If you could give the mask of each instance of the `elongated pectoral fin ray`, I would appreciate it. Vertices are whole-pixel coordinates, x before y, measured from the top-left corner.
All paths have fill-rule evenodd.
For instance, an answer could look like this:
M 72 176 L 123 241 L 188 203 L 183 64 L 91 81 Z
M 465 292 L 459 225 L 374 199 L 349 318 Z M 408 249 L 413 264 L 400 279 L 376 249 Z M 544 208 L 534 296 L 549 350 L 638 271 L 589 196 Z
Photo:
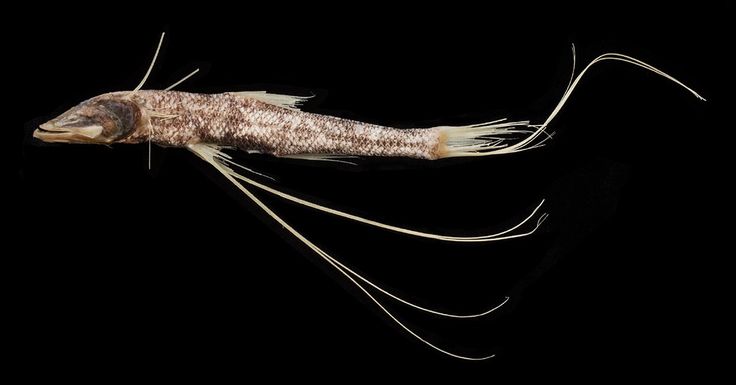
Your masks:
M 201 144 L 189 145 L 189 149 L 216 169 L 265 212 L 294 236 L 342 274 L 368 297 L 399 326 L 415 338 L 434 349 L 447 355 L 457 358 L 468 360 L 482 360 L 494 357 L 494 355 L 479 357 L 470 357 L 456 354 L 443 349 L 426 340 L 404 324 L 373 295 L 368 290 L 363 283 L 399 302 L 425 312 L 451 318 L 474 318 L 489 314 L 499 308 L 509 300 L 507 296 L 502 303 L 491 309 L 481 313 L 469 315 L 460 315 L 441 312 L 422 307 L 399 297 L 383 289 L 345 265 L 317 246 L 295 229 L 260 200 L 233 176 L 234 172 L 221 161 L 219 149 L 213 146 Z
M 164 89 L 164 91 L 168 91 L 171 90 L 188 79 L 194 75 L 199 72 L 199 70 L 201 69 L 197 68 L 196 69 L 178 81 L 168 87 Z
M 165 37 L 165 32 L 163 32 L 158 43 L 157 47 L 152 60 L 143 78 L 139 83 L 127 96 L 127 98 L 131 96 L 141 89 L 145 84 L 151 72 L 154 67 L 159 53 Z
M 135 88 L 130 92 L 126 96 L 126 98 L 130 98 L 144 86 L 155 65 L 156 61 L 165 37 L 165 32 L 163 32 L 158 43 L 157 47 L 152 60 L 143 78 Z M 147 144 L 148 148 L 148 170 L 151 170 L 151 163 L 152 141 L 152 134 L 153 136 L 152 126 L 149 128 Z

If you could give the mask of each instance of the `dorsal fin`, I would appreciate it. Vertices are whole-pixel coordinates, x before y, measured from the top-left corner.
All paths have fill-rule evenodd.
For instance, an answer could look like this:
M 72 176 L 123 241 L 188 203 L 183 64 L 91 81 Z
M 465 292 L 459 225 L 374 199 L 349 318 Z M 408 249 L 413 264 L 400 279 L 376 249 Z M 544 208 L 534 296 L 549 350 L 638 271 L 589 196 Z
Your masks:
M 233 92 L 232 94 L 245 98 L 254 99 L 266 103 L 285 108 L 294 109 L 298 110 L 301 105 L 314 96 L 299 96 L 269 93 L 266 91 L 244 91 L 242 92 Z

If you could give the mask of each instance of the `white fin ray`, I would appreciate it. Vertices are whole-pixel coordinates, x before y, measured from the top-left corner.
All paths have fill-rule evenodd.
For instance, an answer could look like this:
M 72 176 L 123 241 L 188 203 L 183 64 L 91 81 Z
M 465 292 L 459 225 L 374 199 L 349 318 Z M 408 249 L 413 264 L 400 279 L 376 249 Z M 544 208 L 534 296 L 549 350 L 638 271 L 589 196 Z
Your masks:
M 560 111 L 587 71 L 594 65 L 603 61 L 610 60 L 624 62 L 647 70 L 667 79 L 683 88 L 699 99 L 705 101 L 703 97 L 692 89 L 668 74 L 638 59 L 618 53 L 606 53 L 594 59 L 576 76 L 572 77 L 559 102 L 543 123 L 539 125 L 530 125 L 526 122 L 504 123 L 497 124 L 498 121 L 482 124 L 476 127 L 472 126 L 452 127 L 441 127 L 442 131 L 446 138 L 446 145 L 441 150 L 441 158 L 454 157 L 465 157 L 499 155 L 520 152 L 540 147 L 552 136 L 546 132 L 547 127 Z M 498 137 L 503 135 L 523 133 L 518 127 L 534 127 L 535 129 L 532 133 L 522 140 L 512 143 L 507 139 Z M 575 49 L 573 44 L 573 75 L 575 63 Z M 537 140 L 541 135 L 545 135 L 541 140 Z
M 359 280 L 367 284 L 393 299 L 419 310 L 442 316 L 456 318 L 473 318 L 489 314 L 502 306 L 508 301 L 510 297 L 505 297 L 504 301 L 495 307 L 482 313 L 470 315 L 458 315 L 440 312 L 422 307 L 400 298 L 381 288 L 343 264 L 317 246 L 294 228 L 272 210 L 234 177 L 236 173 L 222 162 L 221 151 L 215 146 L 203 144 L 188 145 L 189 149 L 215 168 L 243 193 L 295 237 L 321 257 L 349 280 L 368 297 L 399 326 L 415 338 L 430 347 L 440 352 L 453 357 L 466 360 L 483 360 L 491 358 L 496 355 L 477 357 L 464 356 L 450 352 L 439 347 L 420 336 L 401 321 L 358 281 Z
M 284 108 L 292 109 L 296 109 L 298 110 L 301 105 L 313 97 L 314 96 L 299 96 L 270 93 L 266 91 L 243 91 L 241 92 L 232 92 L 231 94 L 246 98 L 254 99 L 265 103 L 270 104 Z
M 278 156 L 281 158 L 312 161 L 317 161 L 339 163 L 351 165 L 357 165 L 357 163 L 345 160 L 351 158 L 360 158 L 357 156 L 344 155 L 336 154 L 292 154 L 288 155 L 282 155 Z
M 163 32 L 158 43 L 157 47 L 152 60 L 143 78 L 139 83 L 126 97 L 129 98 L 142 88 L 145 84 L 151 72 L 154 67 L 159 53 L 165 37 L 165 32 Z
M 509 136 L 513 137 L 517 137 L 523 134 L 533 134 L 535 130 L 529 130 L 530 125 L 528 121 L 505 122 L 505 118 L 491 122 L 464 126 L 439 126 L 443 142 L 440 151 L 440 158 L 461 157 L 476 156 L 480 154 L 486 155 L 505 148 L 509 146 Z
M 232 157 L 228 154 L 218 150 L 222 149 L 220 148 L 217 150 L 219 151 L 218 156 L 221 160 L 228 162 L 228 163 L 248 172 L 271 180 L 276 182 L 276 179 L 266 174 L 259 172 L 247 167 L 233 161 L 232 162 Z
M 196 69 L 178 81 L 164 89 L 164 91 L 168 91 L 174 89 L 174 88 L 188 79 L 192 76 L 199 72 L 200 68 L 196 68 Z
M 450 242 L 491 242 L 524 237 L 533 234 L 549 216 L 544 212 L 538 219 L 533 229 L 520 233 L 512 233 L 530 221 L 539 211 L 546 200 L 542 199 L 532 212 L 521 221 L 509 228 L 496 233 L 476 236 L 455 236 L 424 232 L 392 225 L 369 219 L 325 206 L 297 197 L 239 174 L 233 172 L 232 176 L 237 179 L 250 185 L 292 202 L 333 215 L 376 227 L 395 232 L 418 237 Z M 218 155 L 219 159 L 231 165 L 252 171 L 233 161 L 229 155 L 220 151 Z

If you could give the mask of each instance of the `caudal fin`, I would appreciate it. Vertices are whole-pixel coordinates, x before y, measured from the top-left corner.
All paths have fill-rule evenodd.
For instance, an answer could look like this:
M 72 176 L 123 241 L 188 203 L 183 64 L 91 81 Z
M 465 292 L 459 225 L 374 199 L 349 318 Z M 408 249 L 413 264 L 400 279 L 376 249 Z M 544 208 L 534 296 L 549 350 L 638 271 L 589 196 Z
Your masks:
M 699 99 L 705 101 L 705 99 L 695 91 L 670 75 L 638 59 L 618 53 L 606 53 L 592 60 L 578 75 L 573 77 L 560 100 L 544 122 L 540 124 L 532 125 L 528 121 L 508 122 L 501 120 L 469 126 L 449 127 L 439 127 L 441 132 L 440 147 L 438 152 L 439 158 L 482 156 L 498 155 L 524 151 L 542 146 L 551 136 L 546 130 L 548 126 L 564 106 L 584 75 L 590 67 L 603 61 L 610 60 L 628 63 L 652 72 L 667 79 L 683 88 Z M 573 64 L 575 60 L 575 52 L 573 47 Z

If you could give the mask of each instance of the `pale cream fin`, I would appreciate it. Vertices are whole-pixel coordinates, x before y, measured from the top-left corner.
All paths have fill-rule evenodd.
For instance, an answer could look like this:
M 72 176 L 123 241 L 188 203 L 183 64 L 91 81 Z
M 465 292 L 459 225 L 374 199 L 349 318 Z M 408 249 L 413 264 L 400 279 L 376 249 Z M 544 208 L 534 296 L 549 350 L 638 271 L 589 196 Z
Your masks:
M 464 360 L 484 360 L 496 356 L 470 357 L 456 354 L 443 349 L 426 340 L 408 327 L 391 312 L 372 294 L 355 279 L 360 280 L 390 297 L 420 310 L 434 314 L 458 318 L 468 318 L 468 316 L 460 316 L 439 312 L 424 308 L 402 299 L 382 289 L 336 260 L 308 239 L 295 229 L 255 196 L 251 191 L 237 181 L 232 175 L 233 171 L 223 163 L 220 150 L 215 146 L 203 144 L 188 145 L 189 149 L 214 167 L 273 219 L 332 266 L 349 280 L 368 297 L 398 325 L 414 337 L 428 346 L 447 355 Z M 501 304 L 482 314 L 487 314 L 497 309 L 508 301 L 508 296 Z
M 266 103 L 289 109 L 299 109 L 299 107 L 314 96 L 297 96 L 280 94 L 270 93 L 266 91 L 245 91 L 241 92 L 232 92 L 232 94 L 246 98 L 254 99 Z
M 168 91 L 174 89 L 174 88 L 188 79 L 192 76 L 199 72 L 199 70 L 201 69 L 197 68 L 196 69 L 178 81 L 168 87 L 164 89 L 164 91 Z
M 533 234 L 541 225 L 548 216 L 545 212 L 541 214 L 533 228 L 524 232 L 516 233 L 512 233 L 516 230 L 520 228 L 536 216 L 545 201 L 544 198 L 528 216 L 518 223 L 507 229 L 497 233 L 474 236 L 452 236 L 419 231 L 387 224 L 314 203 L 283 192 L 277 189 L 261 183 L 232 171 L 233 177 L 252 186 L 256 187 L 277 196 L 295 203 L 330 214 L 383 229 L 400 233 L 419 237 L 451 242 L 489 242 L 505 240 L 524 237 Z M 233 161 L 230 155 L 220 151 L 218 154 L 218 159 L 231 165 L 254 172 Z
M 535 133 L 535 128 L 529 125 L 528 121 L 507 122 L 503 119 L 491 122 L 464 126 L 439 126 L 441 142 L 439 152 L 439 158 L 482 156 L 507 148 L 515 141 L 519 140 L 521 136 Z
M 358 165 L 354 162 L 348 161 L 344 159 L 351 158 L 359 158 L 356 156 L 343 155 L 335 154 L 292 154 L 288 155 L 282 155 L 278 157 L 282 158 L 311 161 L 317 161 L 339 163 L 347 164 L 352 165 Z
M 330 256 L 325 252 L 326 257 L 333 259 L 335 263 L 361 280 L 390 297 L 407 305 L 426 312 L 450 318 L 474 318 L 483 316 L 489 314 L 504 304 L 506 301 L 495 307 L 489 310 L 479 313 L 464 315 L 460 315 L 456 314 L 439 312 L 416 305 L 392 294 L 379 287 Z M 189 146 L 191 150 L 199 149 L 200 152 L 207 151 L 212 154 L 214 161 L 218 163 L 228 174 L 228 179 L 232 181 L 231 177 L 242 180 L 244 177 L 229 167 L 223 162 L 229 162 L 229 155 L 222 152 L 220 148 L 210 145 L 204 145 L 198 144 L 197 146 L 207 146 L 210 150 L 203 150 L 199 147 L 195 147 Z M 238 188 L 243 187 L 239 183 L 235 182 Z M 243 167 L 237 164 L 234 164 L 239 167 Z M 540 218 L 540 222 L 545 219 Z
M 152 60 L 143 78 L 140 82 L 126 97 L 130 97 L 142 88 L 145 84 L 155 64 L 163 42 L 165 36 L 165 32 L 163 32 L 158 43 L 157 47 Z
M 547 127 L 560 111 L 589 68 L 598 63 L 608 60 L 618 61 L 628 63 L 652 72 L 669 80 L 685 89 L 699 99 L 705 101 L 703 97 L 692 89 L 670 75 L 642 61 L 626 55 L 615 53 L 606 53 L 592 60 L 567 86 L 560 101 L 542 124 L 536 125 L 530 125 L 526 122 L 502 123 L 493 122 L 474 126 L 452 127 L 442 127 L 441 131 L 443 136 L 440 151 L 440 158 L 455 157 L 490 156 L 520 152 L 540 147 L 552 136 L 545 131 Z M 515 138 L 506 136 L 525 132 L 530 134 L 521 140 L 511 141 Z M 575 50 L 573 45 L 573 72 L 575 64 Z M 524 130 L 525 126 L 534 130 Z

